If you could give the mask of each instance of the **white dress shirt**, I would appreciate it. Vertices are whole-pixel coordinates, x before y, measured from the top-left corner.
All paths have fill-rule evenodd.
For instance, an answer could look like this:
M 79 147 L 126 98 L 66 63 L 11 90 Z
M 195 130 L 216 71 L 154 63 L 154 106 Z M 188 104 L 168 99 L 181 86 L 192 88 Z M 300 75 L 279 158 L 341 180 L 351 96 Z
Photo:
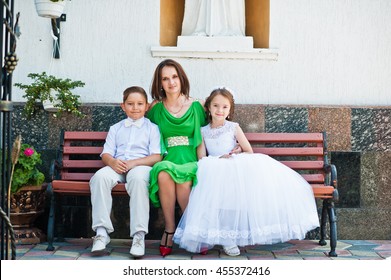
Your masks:
M 143 117 L 141 119 L 134 121 L 128 118 L 121 121 L 111 126 L 106 139 L 101 156 L 105 153 L 109 154 L 115 158 L 118 158 L 124 160 L 130 160 L 145 157 L 154 154 L 161 154 L 160 141 L 160 132 L 158 126 L 154 124 L 148 119 Z

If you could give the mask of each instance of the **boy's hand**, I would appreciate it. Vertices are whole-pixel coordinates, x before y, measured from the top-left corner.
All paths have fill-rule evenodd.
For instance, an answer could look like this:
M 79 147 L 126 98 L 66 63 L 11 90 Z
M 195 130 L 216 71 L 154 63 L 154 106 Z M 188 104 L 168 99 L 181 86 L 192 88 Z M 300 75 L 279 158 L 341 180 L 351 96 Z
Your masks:
M 135 160 L 129 160 L 126 162 L 127 170 L 130 170 L 136 166 L 136 164 Z
M 113 170 L 119 174 L 123 174 L 127 172 L 128 170 L 128 168 L 126 162 L 119 159 L 114 159 L 111 163 L 111 165 L 110 165 Z

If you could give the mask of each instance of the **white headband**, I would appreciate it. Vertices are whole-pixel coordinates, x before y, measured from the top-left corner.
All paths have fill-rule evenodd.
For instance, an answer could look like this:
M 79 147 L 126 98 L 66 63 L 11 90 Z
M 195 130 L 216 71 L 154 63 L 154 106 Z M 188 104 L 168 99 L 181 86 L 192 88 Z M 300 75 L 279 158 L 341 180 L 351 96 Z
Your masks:
M 234 92 L 231 88 L 224 86 L 217 86 L 213 88 L 210 92 L 212 92 L 216 90 L 223 89 L 227 90 L 228 91 L 233 95 L 231 96 L 235 97 L 236 94 Z

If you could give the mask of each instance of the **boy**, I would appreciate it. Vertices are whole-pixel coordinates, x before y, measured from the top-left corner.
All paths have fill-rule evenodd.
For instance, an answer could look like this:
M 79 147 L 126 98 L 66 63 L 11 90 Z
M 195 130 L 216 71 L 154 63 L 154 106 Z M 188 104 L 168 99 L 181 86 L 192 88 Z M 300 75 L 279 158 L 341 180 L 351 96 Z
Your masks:
M 102 252 L 110 241 L 109 234 L 114 231 L 110 216 L 112 205 L 111 189 L 120 182 L 124 182 L 130 198 L 129 204 L 130 212 L 130 235 L 133 239 L 130 254 L 136 257 L 142 257 L 145 253 L 144 235 L 148 233 L 149 211 L 149 195 L 148 191 L 150 170 L 155 163 L 161 160 L 160 150 L 160 133 L 157 126 L 144 117 L 148 107 L 147 93 L 140 87 L 133 86 L 126 89 L 123 93 L 123 101 L 121 107 L 128 117 L 110 127 L 101 155 L 102 161 L 106 166 L 96 172 L 90 181 L 92 212 L 92 228 L 96 233 L 91 252 L 95 253 Z

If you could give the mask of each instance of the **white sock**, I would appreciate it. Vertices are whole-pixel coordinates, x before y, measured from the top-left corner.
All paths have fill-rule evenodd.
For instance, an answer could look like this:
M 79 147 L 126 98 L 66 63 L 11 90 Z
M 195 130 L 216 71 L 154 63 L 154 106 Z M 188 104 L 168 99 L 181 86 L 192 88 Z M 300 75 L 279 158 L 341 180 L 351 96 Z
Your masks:
M 144 239 L 145 235 L 145 232 L 143 231 L 139 231 L 135 233 L 133 237 L 133 238 L 137 236 L 139 239 Z
M 98 227 L 96 230 L 96 234 L 97 236 L 100 235 L 104 237 L 108 237 L 108 234 L 105 228 L 103 227 Z

